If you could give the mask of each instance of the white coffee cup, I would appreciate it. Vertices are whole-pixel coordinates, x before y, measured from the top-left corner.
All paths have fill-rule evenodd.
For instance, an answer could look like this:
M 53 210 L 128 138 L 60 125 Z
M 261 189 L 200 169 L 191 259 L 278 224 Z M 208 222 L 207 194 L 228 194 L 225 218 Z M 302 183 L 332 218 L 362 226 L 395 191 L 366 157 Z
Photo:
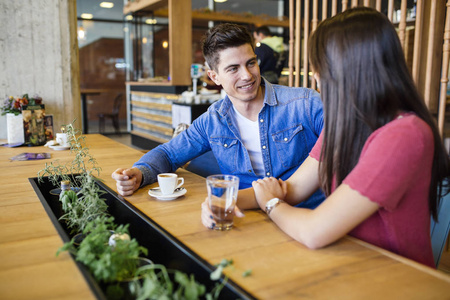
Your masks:
M 165 195 L 169 195 L 174 193 L 175 189 L 179 188 L 180 187 L 184 184 L 184 178 L 180 177 L 178 179 L 178 175 L 174 173 L 162 173 L 157 176 L 160 189 L 162 194 Z
M 61 146 L 68 146 L 67 135 L 66 133 L 57 133 L 56 136 L 56 142 Z

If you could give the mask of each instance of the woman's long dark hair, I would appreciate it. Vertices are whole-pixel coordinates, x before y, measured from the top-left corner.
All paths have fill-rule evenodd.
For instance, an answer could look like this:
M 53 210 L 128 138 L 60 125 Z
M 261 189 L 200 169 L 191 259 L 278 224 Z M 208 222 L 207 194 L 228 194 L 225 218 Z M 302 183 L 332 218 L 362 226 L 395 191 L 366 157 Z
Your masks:
M 344 179 L 357 164 L 363 147 L 370 134 L 382 126 L 393 120 L 400 111 L 413 112 L 431 127 L 434 137 L 434 155 L 431 182 L 429 193 L 429 205 L 432 216 L 437 220 L 437 207 L 442 187 L 442 180 L 449 176 L 449 158 L 444 147 L 434 120 L 418 92 L 407 67 L 399 40 L 395 29 L 391 22 L 382 14 L 373 9 L 365 7 L 359 7 L 346 10 L 342 13 L 321 22 L 311 37 L 309 44 L 309 52 L 312 68 L 320 77 L 321 96 L 324 103 L 324 135 L 319 173 L 322 188 L 328 196 L 331 192 L 332 181 L 335 175 L 337 185 L 341 184 Z

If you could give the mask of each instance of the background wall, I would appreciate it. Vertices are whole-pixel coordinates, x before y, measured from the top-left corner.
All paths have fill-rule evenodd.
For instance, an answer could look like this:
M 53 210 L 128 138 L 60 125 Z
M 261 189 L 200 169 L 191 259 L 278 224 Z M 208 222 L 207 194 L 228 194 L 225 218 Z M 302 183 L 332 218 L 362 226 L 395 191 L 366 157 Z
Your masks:
M 76 37 L 76 0 L 41 0 L 37 1 L 27 0 L 1 0 L 0 5 L 0 16 L 2 27 L 0 31 L 0 106 L 7 96 L 21 96 L 27 92 L 32 97 L 35 93 L 42 97 L 45 105 L 46 114 L 53 114 L 56 132 L 64 124 L 70 123 L 76 119 L 75 126 L 81 130 L 81 107 L 79 85 L 78 49 Z M 6 116 L 0 116 L 0 139 L 6 139 Z

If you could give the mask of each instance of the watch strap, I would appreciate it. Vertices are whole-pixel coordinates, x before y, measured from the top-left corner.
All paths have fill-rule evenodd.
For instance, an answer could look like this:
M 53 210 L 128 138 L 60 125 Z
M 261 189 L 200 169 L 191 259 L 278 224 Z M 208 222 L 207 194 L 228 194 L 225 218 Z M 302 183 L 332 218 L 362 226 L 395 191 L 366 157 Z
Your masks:
M 270 200 L 269 200 L 266 205 L 265 210 L 266 214 L 269 215 L 270 215 L 270 213 L 275 207 L 284 202 L 284 201 L 278 198 L 274 198 Z M 270 205 L 267 205 L 270 203 L 275 201 L 273 200 L 276 200 L 274 204 Z

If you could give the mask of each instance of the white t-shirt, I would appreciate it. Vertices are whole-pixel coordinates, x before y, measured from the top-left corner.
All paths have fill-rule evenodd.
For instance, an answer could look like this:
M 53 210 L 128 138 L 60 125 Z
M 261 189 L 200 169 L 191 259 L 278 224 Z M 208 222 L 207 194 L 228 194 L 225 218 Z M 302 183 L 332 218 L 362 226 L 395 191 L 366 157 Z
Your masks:
M 263 176 L 265 172 L 264 167 L 261 149 L 260 136 L 259 129 L 259 125 L 258 121 L 252 121 L 248 119 L 239 113 L 233 105 L 233 115 L 236 121 L 241 137 L 243 143 L 249 154 L 252 166 L 256 175 L 259 176 Z

